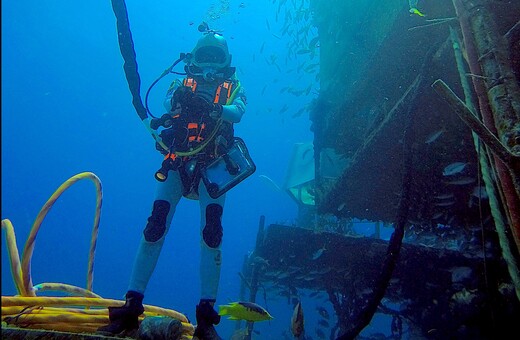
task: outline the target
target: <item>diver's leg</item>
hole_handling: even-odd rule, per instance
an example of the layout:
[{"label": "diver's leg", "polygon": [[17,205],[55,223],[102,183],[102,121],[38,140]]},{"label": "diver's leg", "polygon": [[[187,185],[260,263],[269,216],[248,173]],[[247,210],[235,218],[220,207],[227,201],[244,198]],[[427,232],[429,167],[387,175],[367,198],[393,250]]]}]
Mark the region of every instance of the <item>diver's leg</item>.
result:
[{"label": "diver's leg", "polygon": [[220,278],[221,262],[221,249],[223,233],[222,223],[222,216],[225,199],[225,195],[215,199],[211,198],[208,193],[205,186],[202,182],[199,185],[199,195],[201,215],[201,258],[200,269],[201,291],[201,298],[199,303],[196,308],[197,327],[195,331],[194,338],[203,339],[220,339],[213,326],[220,322],[220,317],[214,309],[214,305],[216,300]]},{"label": "diver's leg", "polygon": [[167,232],[168,231],[177,205],[182,196],[182,183],[178,171],[170,171],[165,182],[158,182],[151,215],[144,230],[134,263],[128,289],[130,291],[135,291],[143,294],[149,281],[157,263]]},{"label": "diver's leg", "polygon": [[208,193],[205,186],[201,181],[199,188],[199,194],[201,218],[201,261],[200,268],[201,290],[201,298],[215,300],[217,295],[220,277],[221,263],[221,249],[223,233],[222,220],[223,211],[225,200],[225,194],[216,199],[211,198]]},{"label": "diver's leg", "polygon": [[157,188],[151,215],[144,231],[134,263],[126,299],[125,305],[118,307],[109,307],[109,314],[110,324],[99,328],[98,332],[102,334],[111,335],[124,334],[135,330],[139,327],[138,320],[138,316],[144,312],[143,301],[145,289],[154,270],[175,210],[177,204],[182,196],[182,186],[179,175],[177,171],[170,171],[166,182],[159,182]]}]

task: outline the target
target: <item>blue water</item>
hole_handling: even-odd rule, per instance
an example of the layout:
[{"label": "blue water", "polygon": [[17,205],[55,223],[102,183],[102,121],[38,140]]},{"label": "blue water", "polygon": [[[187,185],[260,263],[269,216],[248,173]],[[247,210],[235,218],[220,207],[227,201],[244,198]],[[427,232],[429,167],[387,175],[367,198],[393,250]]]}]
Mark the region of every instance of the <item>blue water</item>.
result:
[{"label": "blue water", "polygon": [[[116,31],[115,18],[109,1],[2,1],[2,219],[9,218],[14,226],[20,255],[35,217],[45,202],[63,182],[73,175],[86,171],[94,172],[103,183],[103,206],[94,269],[94,292],[106,298],[122,298],[126,291],[135,252],[152,205],[156,183],[153,174],[160,166],[162,157],[155,149],[154,142],[136,115],[123,71]],[[260,215],[266,215],[266,223],[294,223],[298,207],[286,193],[275,190],[258,175],[266,175],[281,186],[294,143],[312,141],[308,116],[290,117],[312,99],[319,86],[310,74],[296,80],[265,61],[273,56],[278,56],[278,63],[284,70],[298,65],[284,64],[286,40],[273,36],[266,24],[267,19],[273,32],[280,29],[284,20],[275,21],[277,6],[270,1],[239,1],[189,2],[157,0],[153,1],[126,1],[142,83],[142,96],[151,83],[183,52],[190,52],[200,35],[196,26],[205,19],[211,27],[224,31],[240,79],[247,92],[248,107],[241,123],[235,126],[236,134],[244,139],[257,166],[257,172],[228,193],[223,220],[224,229],[223,262],[218,304],[238,300],[239,273],[245,255],[253,249]],[[94,186],[88,181],[80,181],[61,196],[44,221],[37,238],[32,263],[32,283],[59,282],[85,287],[88,256],[95,202]],[[194,322],[195,306],[199,298],[199,207],[196,201],[181,200],[156,270],[147,289],[145,303],[182,311]],[[265,339],[271,331],[276,337],[288,328],[292,307],[283,301],[268,303],[275,320],[255,326]],[[16,295],[2,232],[2,295]],[[162,98],[174,76],[170,76],[153,89],[149,101],[152,112],[162,114]],[[312,83],[313,91],[307,97],[278,92],[285,86],[305,87]],[[229,338],[235,322],[223,321],[219,327],[222,337]],[[211,2],[220,18],[208,18]],[[278,112],[286,103],[287,112]]]}]

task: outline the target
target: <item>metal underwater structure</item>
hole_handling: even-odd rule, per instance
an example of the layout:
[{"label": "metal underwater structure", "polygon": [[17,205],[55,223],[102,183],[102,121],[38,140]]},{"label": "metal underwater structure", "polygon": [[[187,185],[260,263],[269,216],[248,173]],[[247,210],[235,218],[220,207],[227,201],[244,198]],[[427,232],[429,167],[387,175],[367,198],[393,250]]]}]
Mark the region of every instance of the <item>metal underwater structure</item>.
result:
[{"label": "metal underwater structure", "polygon": [[[377,312],[392,318],[389,338],[440,339],[483,339],[510,338],[509,334],[519,334],[520,306],[520,181],[520,5],[519,1],[457,0],[420,1],[420,11],[410,5],[418,1],[387,0],[359,2],[339,0],[296,1],[295,20],[309,20],[319,31],[320,67],[320,93],[309,111],[314,137],[313,143],[297,145],[286,185],[287,193],[297,202],[300,211],[297,226],[267,225],[261,216],[254,251],[245,258],[240,274],[242,286],[240,299],[255,302],[260,291],[267,295],[283,293],[291,306],[304,290],[325,294],[335,312],[336,323],[327,330],[331,339],[364,338],[359,335]],[[19,295],[2,297],[2,338],[100,339],[95,330],[109,321],[107,307],[125,303],[119,300],[104,299],[92,291],[93,262],[102,197],[100,180],[92,173],[81,173],[67,180],[41,209],[20,259],[10,220],[1,221],[6,232],[13,276]],[[82,178],[94,181],[97,197],[86,289],[61,283],[44,283],[33,285],[30,268],[35,239],[43,219],[61,193]],[[133,337],[191,339],[195,328],[184,315],[174,310],[146,305],[141,321],[148,326]],[[140,95],[135,55],[123,53],[128,76],[136,110],[142,119],[146,117]],[[372,223],[374,234],[369,237],[355,232],[356,223]],[[162,336],[141,334],[158,329],[157,322],[165,326]],[[251,340],[254,324],[249,322],[243,338]],[[58,291],[60,296],[36,296],[43,291]],[[392,227],[392,236],[386,241],[380,234]],[[131,43],[131,35],[119,34],[122,43]],[[117,23],[127,27],[127,18]],[[278,9],[289,3],[281,0]],[[308,11],[301,7],[310,2]]]},{"label": "metal underwater structure", "polygon": [[[288,192],[300,208],[297,226],[264,225],[261,218],[255,250],[245,260],[241,274],[244,297],[248,287],[253,302],[260,289],[268,288],[296,298],[302,289],[326,292],[336,313],[337,323],[328,330],[331,339],[354,339],[370,323],[375,312],[392,316],[392,339],[403,337],[403,323],[407,324],[410,337],[482,339],[518,334],[520,314],[520,104],[520,3],[483,0],[443,0],[421,3],[421,16],[410,7],[418,1],[383,1],[361,4],[336,0],[311,2],[312,19],[319,32],[320,64],[320,93],[309,113],[314,137],[312,145],[298,145],[294,155],[304,155],[302,148],[313,148],[314,165],[289,168]],[[374,237],[355,234],[353,224],[363,221],[374,222]],[[379,239],[379,230],[392,226],[393,233],[389,241]]]}]

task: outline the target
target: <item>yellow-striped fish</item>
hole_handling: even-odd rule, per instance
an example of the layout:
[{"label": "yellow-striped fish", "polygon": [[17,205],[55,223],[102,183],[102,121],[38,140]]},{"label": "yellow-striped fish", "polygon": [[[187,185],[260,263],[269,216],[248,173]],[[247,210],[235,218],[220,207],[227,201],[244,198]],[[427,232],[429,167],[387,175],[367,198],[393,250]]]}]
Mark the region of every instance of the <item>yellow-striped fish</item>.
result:
[{"label": "yellow-striped fish", "polygon": [[269,320],[273,318],[264,308],[254,303],[250,302],[239,301],[237,302],[233,302],[227,305],[223,305],[219,306],[219,315],[223,316],[227,315],[229,320],[244,320],[253,322]]},{"label": "yellow-striped fish", "polygon": [[409,9],[409,11],[411,14],[415,14],[419,16],[424,17],[425,15],[416,8],[414,7],[413,7]]}]

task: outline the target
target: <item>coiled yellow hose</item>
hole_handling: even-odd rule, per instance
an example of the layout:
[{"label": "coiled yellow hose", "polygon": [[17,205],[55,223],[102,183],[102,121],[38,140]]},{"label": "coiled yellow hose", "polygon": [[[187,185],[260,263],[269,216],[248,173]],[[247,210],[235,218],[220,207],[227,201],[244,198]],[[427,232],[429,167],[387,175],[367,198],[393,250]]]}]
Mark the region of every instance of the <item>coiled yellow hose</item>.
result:
[{"label": "coiled yellow hose", "polygon": [[[44,205],[36,217],[25,245],[21,262],[16,242],[13,225],[9,219],[2,219],[1,228],[6,231],[6,241],[13,279],[19,296],[1,296],[1,313],[2,321],[8,324],[28,328],[73,332],[77,333],[84,332],[94,333],[100,327],[109,323],[108,306],[122,306],[125,302],[121,300],[105,299],[92,292],[94,260],[102,202],[102,189],[100,179],[93,172],[83,172],[70,178],[59,187]],[[43,283],[33,286],[31,275],[31,259],[34,249],[36,237],[43,220],[61,194],[76,182],[83,179],[90,179],[96,187],[96,208],[90,246],[86,289],[62,283]],[[191,339],[195,328],[189,322],[185,315],[173,310],[148,305],[144,305],[145,311],[140,320],[148,316],[166,316],[177,319],[182,323],[183,339]],[[62,297],[36,296],[36,293],[43,291],[60,291],[74,296]]]}]

